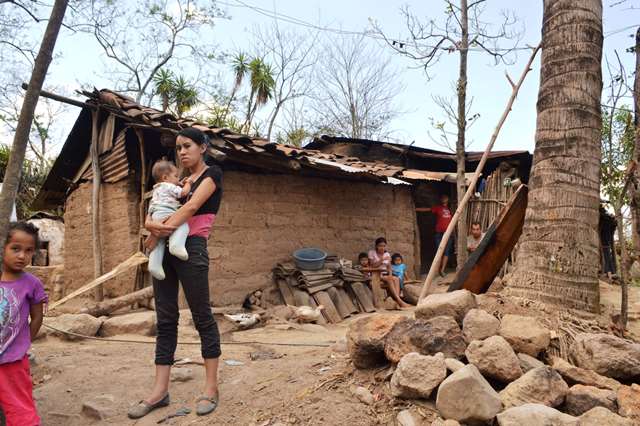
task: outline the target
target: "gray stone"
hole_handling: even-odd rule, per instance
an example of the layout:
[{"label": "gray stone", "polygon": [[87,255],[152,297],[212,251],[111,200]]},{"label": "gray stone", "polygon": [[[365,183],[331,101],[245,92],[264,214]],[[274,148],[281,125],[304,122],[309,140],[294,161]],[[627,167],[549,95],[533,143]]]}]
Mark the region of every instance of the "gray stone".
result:
[{"label": "gray stone", "polygon": [[595,407],[603,407],[611,411],[617,411],[616,392],[611,390],[601,389],[595,387],[582,385],[575,385],[570,388],[565,400],[565,412],[575,416],[579,416],[585,413]]},{"label": "gray stone", "polygon": [[398,364],[391,380],[391,392],[396,397],[409,399],[418,398],[422,398],[427,399],[435,388],[446,378],[446,368],[444,356],[440,353],[434,356],[424,356],[417,353],[409,353],[402,358]]},{"label": "gray stone", "polygon": [[497,415],[497,424],[500,426],[573,426],[577,425],[578,419],[574,417],[542,404],[537,404],[529,403],[519,406],[510,408]]},{"label": "gray stone", "polygon": [[549,330],[540,324],[537,319],[532,317],[516,315],[506,315],[502,318],[500,327],[499,334],[507,340],[516,352],[524,353],[536,358],[539,353],[547,349],[550,343],[551,334]]},{"label": "gray stone", "polygon": [[355,321],[351,324],[347,333],[347,347],[353,363],[356,368],[371,368],[383,365],[387,362],[384,351],[386,338],[389,333],[398,322],[406,320],[403,315],[375,314]]},{"label": "gray stone", "polygon": [[483,340],[494,335],[498,334],[500,327],[500,322],[497,318],[483,310],[479,309],[471,309],[464,318],[462,330],[466,342],[469,343],[475,340]]},{"label": "gray stone", "polygon": [[156,315],[154,311],[143,311],[134,313],[116,316],[110,318],[103,323],[100,331],[100,335],[106,337],[128,334],[134,334],[146,336],[152,336],[156,334]]},{"label": "gray stone", "polygon": [[464,367],[465,365],[464,363],[456,359],[452,358],[446,358],[445,360],[445,364],[448,370],[453,373]]},{"label": "gray stone", "polygon": [[585,369],[592,370],[601,375],[617,379],[630,380],[636,376],[640,375],[640,344],[635,343],[609,334],[600,333],[596,334],[584,333],[577,336],[570,348],[570,357],[573,363],[577,366]]},{"label": "gray stone", "polygon": [[399,412],[396,419],[398,426],[418,426],[419,423],[414,414],[410,410],[406,409]]},{"label": "gray stone", "polygon": [[47,318],[45,324],[49,325],[63,332],[59,332],[54,330],[51,331],[52,334],[67,340],[80,340],[83,338],[63,333],[64,332],[74,333],[80,335],[92,337],[96,335],[101,326],[103,321],[88,314],[65,314],[52,318]]},{"label": "gray stone", "polygon": [[518,353],[517,356],[519,360],[521,369],[525,373],[535,368],[544,367],[545,365],[543,362],[531,356],[524,353]]},{"label": "gray stone", "polygon": [[632,420],[620,416],[610,411],[603,407],[595,407],[585,413],[578,418],[577,426],[633,426],[634,424]]},{"label": "gray stone", "polygon": [[569,388],[558,372],[549,367],[542,367],[531,370],[515,381],[509,384],[505,389],[500,392],[500,397],[505,408],[509,408],[529,403],[546,405],[552,407],[558,407],[563,403]]},{"label": "gray stone", "polygon": [[416,352],[425,355],[434,355],[441,352],[447,357],[456,358],[463,356],[466,346],[460,328],[452,317],[443,316],[424,320],[416,320],[407,318],[403,321],[398,322],[387,336],[384,350],[386,358],[390,361],[396,363],[405,355],[412,352]]},{"label": "gray stone", "polygon": [[415,319],[428,319],[439,316],[448,316],[452,317],[461,325],[465,316],[469,310],[476,308],[477,305],[474,294],[466,290],[456,290],[458,291],[434,294],[428,296],[420,301],[416,307],[415,314]]},{"label": "gray stone", "polygon": [[503,407],[499,396],[474,365],[469,364],[452,374],[441,383],[438,389],[436,401],[436,408],[445,419],[452,419],[464,424],[470,424],[487,422],[494,418]]},{"label": "gray stone", "polygon": [[616,390],[622,385],[614,379],[600,375],[593,371],[584,369],[570,364],[563,359],[558,357],[553,357],[551,363],[553,368],[560,373],[560,374],[569,385],[580,384],[604,389]]},{"label": "gray stone", "polygon": [[369,405],[373,405],[375,401],[374,398],[373,394],[366,388],[361,386],[357,386],[352,389],[353,394],[358,398],[358,400],[365,404]]},{"label": "gray stone", "polygon": [[171,382],[186,382],[191,380],[195,377],[193,371],[191,368],[183,367],[173,367],[171,370]]},{"label": "gray stone", "polygon": [[491,336],[482,341],[476,340],[470,343],[465,352],[468,361],[476,366],[483,375],[483,376],[492,378],[504,383],[507,383],[517,379],[523,374],[521,369],[519,360],[515,353],[507,341],[502,336]]},{"label": "gray stone", "polygon": [[460,426],[460,422],[451,419],[445,420],[441,418],[438,418],[432,422],[430,426]]},{"label": "gray stone", "polygon": [[88,400],[84,401],[82,405],[82,413],[88,417],[97,420],[104,420],[117,414],[115,403],[115,399],[112,395],[104,394]]}]

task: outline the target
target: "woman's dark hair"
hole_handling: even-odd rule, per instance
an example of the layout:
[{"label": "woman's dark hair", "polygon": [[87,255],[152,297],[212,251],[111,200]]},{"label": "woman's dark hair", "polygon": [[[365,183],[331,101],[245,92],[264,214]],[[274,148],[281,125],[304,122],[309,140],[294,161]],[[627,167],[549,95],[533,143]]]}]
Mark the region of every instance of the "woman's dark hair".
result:
[{"label": "woman's dark hair", "polygon": [[394,253],[391,257],[392,262],[395,262],[396,259],[401,259],[399,260],[403,261],[402,255],[399,253]]},{"label": "woman's dark hair", "polygon": [[375,240],[375,246],[377,246],[382,243],[383,243],[387,244],[387,240],[383,237],[380,237]]},{"label": "woman's dark hair", "polygon": [[200,130],[194,127],[189,127],[181,130],[178,134],[178,136],[182,136],[187,138],[199,145],[208,145],[208,138],[206,134]]},{"label": "woman's dark hair", "polygon": [[21,231],[33,236],[35,244],[35,248],[38,249],[39,245],[39,241],[38,234],[39,231],[37,227],[30,223],[21,221],[19,222],[11,222],[9,225],[7,235],[4,246],[6,246],[15,232],[17,231]]},{"label": "woman's dark hair", "polygon": [[368,258],[368,254],[364,252],[360,252],[358,256],[358,260],[360,260],[364,258]]}]

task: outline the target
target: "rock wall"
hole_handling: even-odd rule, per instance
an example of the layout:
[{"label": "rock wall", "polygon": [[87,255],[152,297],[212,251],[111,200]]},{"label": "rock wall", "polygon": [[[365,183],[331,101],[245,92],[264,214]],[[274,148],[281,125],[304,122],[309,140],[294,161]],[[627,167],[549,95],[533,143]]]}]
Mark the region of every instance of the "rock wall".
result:
[{"label": "rock wall", "polygon": [[[224,194],[221,208],[209,241],[211,301],[216,305],[239,304],[249,292],[273,285],[270,272],[276,263],[289,260],[292,252],[301,247],[313,246],[355,261],[359,252],[369,250],[378,236],[385,236],[389,243],[389,251],[401,253],[412,272],[419,247],[416,237],[415,213],[410,187],[403,185],[387,185],[282,175],[252,174],[228,170],[224,176]],[[128,257],[137,249],[138,215],[137,190],[135,185],[127,180],[114,184],[104,184],[102,222],[105,272]],[[89,281],[93,275],[91,232],[91,184],[86,182],[73,192],[67,200],[65,222],[67,226],[65,244],[65,289],[67,293]],[[130,273],[106,285],[106,293],[109,297],[125,294],[133,288],[134,273]]]}]

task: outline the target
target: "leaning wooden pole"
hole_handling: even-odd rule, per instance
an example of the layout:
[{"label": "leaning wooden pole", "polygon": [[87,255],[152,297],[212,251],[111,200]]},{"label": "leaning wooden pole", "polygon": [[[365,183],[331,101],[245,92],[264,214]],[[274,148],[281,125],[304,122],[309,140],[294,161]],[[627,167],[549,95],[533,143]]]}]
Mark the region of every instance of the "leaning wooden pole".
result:
[{"label": "leaning wooden pole", "polygon": [[492,135],[489,143],[486,148],[463,198],[457,207],[456,211],[446,231],[438,248],[420,294],[420,300],[431,292],[431,288],[438,269],[439,263],[451,234],[455,228],[461,214],[468,201],[474,192],[476,184],[501,129],[512,107],[521,86],[526,76],[530,70],[534,59],[541,46],[537,45],[534,49],[525,68],[522,73],[518,81],[515,85],[507,74],[507,78],[512,87],[512,93],[504,111]]},{"label": "leaning wooden pole", "polygon": [[[39,50],[35,60],[29,83],[29,87],[25,94],[15,132],[8,162],[5,171],[4,180],[0,197],[0,241],[5,241],[12,211],[18,191],[19,184],[32,124],[41,89],[45,80],[48,68],[52,59],[54,49],[58,35],[66,11],[68,0],[55,0],[51,12]],[[3,255],[0,251],[0,260]]]},{"label": "leaning wooden pole", "polygon": [[[92,128],[90,152],[93,177],[92,194],[92,225],[93,247],[94,271],[94,278],[99,278],[102,274],[102,241],[100,228],[100,197],[101,175],[98,150],[99,130],[98,124],[99,118],[99,110],[92,110]],[[104,297],[104,293],[102,285],[95,287],[95,298],[97,302],[102,301]]]}]

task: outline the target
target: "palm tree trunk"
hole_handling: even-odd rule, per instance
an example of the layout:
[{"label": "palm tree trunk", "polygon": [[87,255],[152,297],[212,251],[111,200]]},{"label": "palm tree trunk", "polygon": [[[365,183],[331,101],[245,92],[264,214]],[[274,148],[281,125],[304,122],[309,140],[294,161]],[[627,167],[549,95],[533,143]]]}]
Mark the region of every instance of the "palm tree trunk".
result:
[{"label": "palm tree trunk", "polygon": [[237,89],[237,86],[234,86],[231,93],[228,101],[225,107],[222,119],[221,121],[223,125],[223,127],[229,112],[231,103],[232,103],[235,97]]},{"label": "palm tree trunk", "polygon": [[597,275],[599,262],[598,239],[601,118],[600,104],[602,85],[601,63],[602,45],[602,0],[545,0],[542,33],[541,79],[537,104],[536,144],[530,180],[529,201],[515,269],[506,289],[508,294],[571,308],[595,312],[599,310],[599,291]]},{"label": "palm tree trunk", "polygon": [[35,110],[38,100],[52,57],[58,35],[66,11],[68,0],[56,0],[51,11],[51,15],[46,28],[25,95],[15,133],[10,155],[6,169],[0,197],[0,241],[5,241],[8,227],[21,176],[21,171],[24,161]]},{"label": "palm tree trunk", "polygon": [[[244,124],[243,123],[242,129],[245,130],[250,120],[253,102],[254,94],[256,93],[252,89],[249,98],[247,107],[247,111]],[[248,129],[246,131],[248,134]]]},{"label": "palm tree trunk", "polygon": [[462,220],[459,221],[457,227],[457,252],[456,257],[457,271],[463,266],[467,258],[467,224],[465,208],[462,203],[466,190],[465,179],[465,152],[466,110],[467,70],[467,59],[469,38],[468,29],[468,7],[467,0],[460,0],[461,18],[461,36],[459,51],[460,55],[459,70],[459,76],[457,84],[458,109],[457,114],[457,131],[456,152],[457,174],[456,180],[457,198],[457,205],[463,207],[457,207],[464,209],[461,213]]}]

